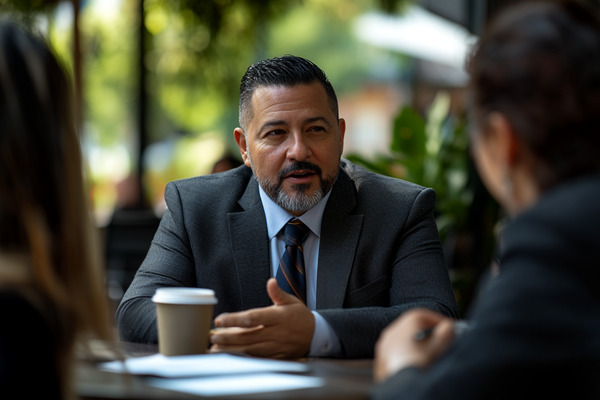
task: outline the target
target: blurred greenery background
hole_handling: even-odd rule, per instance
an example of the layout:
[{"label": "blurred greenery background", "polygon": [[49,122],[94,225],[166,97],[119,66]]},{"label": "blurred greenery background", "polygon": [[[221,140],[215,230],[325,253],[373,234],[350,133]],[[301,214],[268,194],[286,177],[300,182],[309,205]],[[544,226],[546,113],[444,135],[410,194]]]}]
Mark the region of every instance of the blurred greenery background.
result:
[{"label": "blurred greenery background", "polygon": [[[356,35],[356,20],[371,11],[400,15],[413,3],[409,0],[221,0],[207,1],[185,0],[0,0],[2,11],[21,15],[26,22],[47,33],[60,56],[74,74],[81,101],[82,137],[90,168],[91,188],[99,223],[107,222],[114,207],[152,205],[160,212],[160,199],[166,181],[210,172],[215,162],[227,152],[237,155],[232,133],[237,124],[237,104],[239,81],[247,66],[261,59],[290,53],[306,57],[314,61],[326,71],[338,93],[343,117],[350,119],[347,152],[368,155],[387,152],[393,118],[402,104],[414,104],[410,88],[414,72],[413,59],[405,54],[369,44]],[[351,119],[362,108],[371,111],[377,118]],[[126,192],[140,189],[140,194]],[[137,177],[142,186],[135,187]]]},{"label": "blurred greenery background", "polygon": [[[151,210],[158,219],[164,209],[163,192],[167,181],[213,172],[216,161],[230,154],[239,159],[232,132],[237,125],[238,82],[248,66],[261,59],[290,53],[311,59],[327,73],[339,97],[340,115],[348,121],[344,156],[374,171],[433,187],[438,195],[436,218],[461,307],[465,310],[472,296],[472,284],[490,262],[494,247],[493,230],[499,210],[480,183],[470,161],[466,134],[464,57],[482,24],[500,1],[454,0],[111,0],[0,0],[0,12],[13,15],[47,35],[73,77],[84,153],[87,163],[90,193],[99,227],[109,226],[116,210]],[[425,10],[434,4],[446,13],[445,18]],[[456,36],[461,43],[458,51],[444,41]],[[413,31],[401,30],[418,22],[426,24]],[[438,37],[431,35],[438,27],[442,28]]]}]

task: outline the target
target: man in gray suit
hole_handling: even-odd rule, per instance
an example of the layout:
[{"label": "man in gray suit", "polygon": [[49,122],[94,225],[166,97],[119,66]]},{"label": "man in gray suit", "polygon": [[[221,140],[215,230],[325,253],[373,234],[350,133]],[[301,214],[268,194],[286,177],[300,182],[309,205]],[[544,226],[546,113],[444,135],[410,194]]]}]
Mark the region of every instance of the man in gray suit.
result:
[{"label": "man in gray suit", "polygon": [[[346,121],[339,118],[337,99],[333,88],[322,70],[308,60],[293,55],[261,61],[247,69],[240,87],[239,126],[233,132],[245,165],[222,173],[168,183],[165,193],[167,208],[147,256],[117,310],[117,323],[122,341],[157,343],[155,307],[151,300],[156,288],[166,286],[204,287],[215,290],[218,300],[215,310],[215,330],[211,337],[211,351],[238,351],[259,356],[286,358],[313,356],[356,358],[373,356],[374,344],[383,328],[405,310],[422,306],[455,318],[458,314],[433,214],[435,195],[433,190],[400,180],[371,173],[341,158]],[[298,267],[302,281],[302,294],[298,298],[285,281],[276,280],[286,246],[284,228],[290,219],[299,219],[309,233],[300,245],[304,261]]]}]

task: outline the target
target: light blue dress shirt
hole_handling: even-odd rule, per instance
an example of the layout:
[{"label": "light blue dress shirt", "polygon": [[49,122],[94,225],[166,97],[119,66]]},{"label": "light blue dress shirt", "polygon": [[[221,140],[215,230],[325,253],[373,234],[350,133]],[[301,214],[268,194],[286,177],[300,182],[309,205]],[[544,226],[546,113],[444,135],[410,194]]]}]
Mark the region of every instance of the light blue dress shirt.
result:
[{"label": "light blue dress shirt", "polygon": [[[317,277],[318,267],[318,261],[322,216],[329,197],[331,190],[318,204],[298,218],[311,230],[303,244],[305,263],[307,306],[313,313],[315,320],[315,326],[309,356],[316,357],[333,357],[341,355],[341,347],[338,337],[330,326],[316,310]],[[259,192],[265,214],[270,244],[270,257],[272,276],[276,276],[280,261],[285,249],[285,243],[283,229],[287,222],[294,216],[271,200],[259,185]]]}]

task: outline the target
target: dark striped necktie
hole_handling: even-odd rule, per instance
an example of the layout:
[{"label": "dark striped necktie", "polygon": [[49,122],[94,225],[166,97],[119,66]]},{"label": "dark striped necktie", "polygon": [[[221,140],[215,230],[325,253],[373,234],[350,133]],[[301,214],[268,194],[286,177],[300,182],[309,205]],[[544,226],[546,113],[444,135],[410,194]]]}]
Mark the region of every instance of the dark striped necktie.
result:
[{"label": "dark striped necktie", "polygon": [[285,251],[281,259],[279,268],[276,275],[277,282],[282,289],[288,293],[295,295],[306,304],[306,290],[305,267],[302,244],[309,232],[309,228],[298,219],[290,220],[286,225],[284,230],[285,242]]}]

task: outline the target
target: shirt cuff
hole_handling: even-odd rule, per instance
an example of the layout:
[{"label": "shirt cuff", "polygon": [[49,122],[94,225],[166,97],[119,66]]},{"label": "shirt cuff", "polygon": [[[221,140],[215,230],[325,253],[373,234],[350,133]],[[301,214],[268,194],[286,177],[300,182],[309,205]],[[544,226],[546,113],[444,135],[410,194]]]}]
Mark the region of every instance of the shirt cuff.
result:
[{"label": "shirt cuff", "polygon": [[335,332],[322,316],[317,311],[312,311],[315,321],[315,327],[308,357],[341,357],[341,344]]}]

